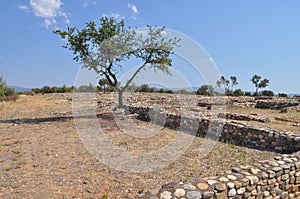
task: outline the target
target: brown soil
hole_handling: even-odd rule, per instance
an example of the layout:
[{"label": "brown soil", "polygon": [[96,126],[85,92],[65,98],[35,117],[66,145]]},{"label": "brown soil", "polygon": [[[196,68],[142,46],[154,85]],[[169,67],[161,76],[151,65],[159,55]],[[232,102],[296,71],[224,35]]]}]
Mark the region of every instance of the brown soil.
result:
[{"label": "brown soil", "polygon": [[[172,182],[190,182],[198,178],[218,175],[222,171],[228,170],[235,166],[242,164],[250,164],[276,156],[275,152],[261,151],[233,145],[235,144],[217,142],[208,155],[203,158],[198,157],[203,139],[189,135],[193,142],[187,151],[178,159],[164,168],[146,173],[133,173],[119,171],[105,165],[91,154],[85,147],[80,138],[72,116],[72,102],[68,100],[70,96],[57,94],[53,95],[20,96],[17,102],[1,102],[0,109],[0,198],[106,198],[128,198],[141,192],[158,190],[162,185]],[[116,123],[113,116],[110,112],[100,110],[97,114],[99,124],[114,145],[128,151],[144,151],[157,150],[173,139],[178,132],[160,127],[159,133],[152,137],[143,139],[127,135]],[[149,124],[144,122],[133,120],[134,124],[140,128],[150,129]],[[90,117],[82,117],[82,121],[90,122]]]}]

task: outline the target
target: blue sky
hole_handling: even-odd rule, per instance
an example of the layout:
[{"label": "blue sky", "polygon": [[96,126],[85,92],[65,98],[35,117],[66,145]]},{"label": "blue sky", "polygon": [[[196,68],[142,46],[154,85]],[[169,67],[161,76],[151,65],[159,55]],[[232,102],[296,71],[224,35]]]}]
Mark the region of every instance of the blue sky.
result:
[{"label": "blue sky", "polygon": [[[113,16],[124,19],[127,26],[142,28],[148,24],[166,27],[180,32],[190,37],[204,47],[215,62],[221,74],[228,78],[232,75],[237,76],[239,84],[237,87],[246,90],[255,90],[250,80],[252,75],[257,74],[270,80],[270,85],[267,89],[277,92],[300,93],[299,85],[300,81],[300,1],[292,0],[266,0],[262,1],[256,0],[230,0],[226,1],[216,0],[193,0],[189,1],[169,0],[127,1],[119,0],[10,0],[0,1],[0,23],[1,29],[0,46],[0,73],[9,85],[14,85],[26,87],[40,87],[44,85],[73,85],[77,72],[80,67],[78,63],[72,60],[72,53],[61,47],[65,43],[52,33],[53,28],[64,29],[68,26],[82,27],[88,21],[96,21],[104,15]],[[175,68],[181,70],[188,79],[189,71],[179,60]],[[201,82],[190,71],[190,81],[193,86],[200,86]]]}]

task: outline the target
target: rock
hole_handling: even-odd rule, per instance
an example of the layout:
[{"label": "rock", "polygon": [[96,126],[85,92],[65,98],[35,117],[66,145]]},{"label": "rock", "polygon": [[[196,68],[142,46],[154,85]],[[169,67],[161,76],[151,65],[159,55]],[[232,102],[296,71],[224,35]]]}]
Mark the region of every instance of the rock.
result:
[{"label": "rock", "polygon": [[198,183],[197,186],[200,190],[205,190],[209,188],[209,185],[205,183]]},{"label": "rock", "polygon": [[228,193],[228,196],[231,197],[235,196],[236,195],[236,191],[233,187],[233,189],[230,189]]},{"label": "rock", "polygon": [[219,182],[215,180],[209,180],[206,182],[210,185],[214,185],[215,184]]},{"label": "rock", "polygon": [[242,194],[246,191],[246,188],[245,187],[241,187],[243,188],[239,188],[237,191],[237,194],[241,195]]},{"label": "rock", "polygon": [[235,184],[232,182],[228,182],[227,185],[228,188],[231,189],[235,187]]},{"label": "rock", "polygon": [[184,196],[185,194],[185,190],[183,189],[176,189],[175,194],[174,192],[174,196],[179,198]]},{"label": "rock", "polygon": [[202,194],[202,198],[205,199],[210,199],[214,196],[214,192],[212,191],[204,191]]},{"label": "rock", "polygon": [[227,175],[227,177],[228,179],[233,181],[237,179],[237,177],[233,175]]},{"label": "rock", "polygon": [[191,190],[196,190],[196,187],[194,185],[188,184],[184,184],[183,187],[184,189]]},{"label": "rock", "polygon": [[250,185],[252,185],[256,184],[259,180],[257,176],[246,176],[247,180],[248,178],[250,182]]},{"label": "rock", "polygon": [[218,192],[222,192],[226,190],[226,188],[225,184],[221,183],[217,183],[215,186],[215,188]]},{"label": "rock", "polygon": [[160,194],[160,199],[172,199],[172,193],[168,191],[164,191],[164,192]]},{"label": "rock", "polygon": [[234,167],[233,169],[232,167],[232,172],[239,173],[240,171],[240,169],[236,167]]},{"label": "rock", "polygon": [[220,182],[228,182],[229,181],[226,177],[222,177],[218,179]]},{"label": "rock", "polygon": [[201,199],[202,197],[201,193],[198,191],[191,191],[187,193],[187,198],[190,199]]},{"label": "rock", "polygon": [[252,168],[252,166],[249,170],[249,172],[250,172],[255,175],[259,172],[257,171],[261,171],[260,170],[256,168]]}]

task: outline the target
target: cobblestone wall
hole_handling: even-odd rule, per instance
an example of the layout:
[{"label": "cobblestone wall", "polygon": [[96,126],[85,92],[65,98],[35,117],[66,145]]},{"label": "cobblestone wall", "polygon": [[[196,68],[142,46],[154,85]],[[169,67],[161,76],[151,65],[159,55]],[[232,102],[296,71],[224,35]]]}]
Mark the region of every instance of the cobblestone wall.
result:
[{"label": "cobblestone wall", "polygon": [[262,161],[258,164],[250,166],[240,166],[232,169],[231,171],[227,171],[222,175],[218,177],[212,177],[204,178],[194,183],[173,183],[162,186],[162,189],[155,195],[146,195],[142,198],[161,199],[171,199],[176,198],[181,199],[185,198],[190,199],[224,199],[228,198],[233,199],[271,199],[275,198],[277,199],[300,198],[300,164],[299,153],[289,155],[285,154],[279,156],[272,160],[266,161]]},{"label": "cobblestone wall", "polygon": [[[223,173],[217,177],[210,177],[204,178],[194,183],[172,183],[162,186],[161,190],[155,195],[146,194],[138,198],[157,199],[224,199],[228,198],[233,199],[277,199],[300,198],[300,152],[292,153],[300,150],[300,135],[282,131],[253,127],[218,119],[212,120],[201,118],[184,116],[156,111],[150,108],[142,107],[128,107],[128,113],[137,114],[139,119],[151,122],[171,128],[194,132],[196,136],[204,137],[209,132],[216,132],[215,136],[219,137],[219,140],[224,141],[229,140],[235,144],[267,150],[272,150],[291,154],[283,154],[276,157],[272,160],[261,161],[257,164],[249,166],[241,165]],[[216,131],[221,128],[220,132]]]},{"label": "cobblestone wall", "polygon": [[202,118],[186,115],[182,115],[171,113],[167,113],[156,111],[147,107],[128,107],[128,113],[137,114],[140,120],[147,121],[173,129],[177,129],[194,133],[197,137],[205,137],[209,131],[210,136],[218,137],[220,141],[229,141],[237,145],[242,146],[259,149],[279,152],[282,153],[291,153],[300,151],[300,134],[296,134],[286,131],[281,131],[272,129],[258,128],[252,126],[240,124],[235,122],[228,122],[218,118],[212,119]]}]

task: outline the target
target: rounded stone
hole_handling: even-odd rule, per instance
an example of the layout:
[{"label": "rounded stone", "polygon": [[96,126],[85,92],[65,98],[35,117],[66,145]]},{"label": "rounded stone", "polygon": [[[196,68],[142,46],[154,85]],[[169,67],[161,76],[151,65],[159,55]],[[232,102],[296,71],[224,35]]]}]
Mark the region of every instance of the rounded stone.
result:
[{"label": "rounded stone", "polygon": [[225,191],[226,189],[226,188],[225,184],[221,183],[217,183],[215,186],[215,189],[219,192]]},{"label": "rounded stone", "polygon": [[227,178],[230,180],[234,181],[238,178],[236,176],[232,175],[227,175]]},{"label": "rounded stone", "polygon": [[235,184],[232,182],[228,182],[227,185],[227,187],[231,189],[235,187]]},{"label": "rounded stone", "polygon": [[234,197],[236,194],[236,190],[234,189],[230,189],[228,193],[229,198],[230,197]]},{"label": "rounded stone", "polygon": [[206,183],[198,183],[197,186],[200,190],[205,190],[209,188],[209,185]]},{"label": "rounded stone", "polygon": [[228,182],[229,181],[228,178],[224,177],[219,178],[219,181],[222,182]]},{"label": "rounded stone", "polygon": [[183,187],[184,189],[191,190],[196,190],[196,187],[194,185],[188,184],[184,184]]},{"label": "rounded stone", "polygon": [[187,198],[190,199],[201,199],[202,197],[201,193],[198,191],[191,191],[187,193]]},{"label": "rounded stone", "polygon": [[174,192],[174,196],[180,198],[178,197],[183,197],[185,194],[185,190],[183,189],[176,189],[175,194]]},{"label": "rounded stone", "polygon": [[172,193],[168,191],[165,191],[160,194],[160,199],[171,199],[172,197]]},{"label": "rounded stone", "polygon": [[216,184],[218,181],[214,180],[209,180],[206,182],[210,185]]},{"label": "rounded stone", "polygon": [[212,191],[204,191],[202,194],[202,198],[205,199],[209,199],[213,197],[214,196],[214,192]]}]

